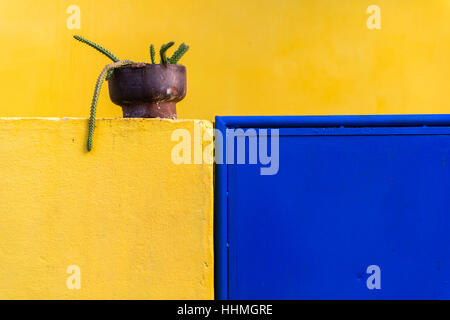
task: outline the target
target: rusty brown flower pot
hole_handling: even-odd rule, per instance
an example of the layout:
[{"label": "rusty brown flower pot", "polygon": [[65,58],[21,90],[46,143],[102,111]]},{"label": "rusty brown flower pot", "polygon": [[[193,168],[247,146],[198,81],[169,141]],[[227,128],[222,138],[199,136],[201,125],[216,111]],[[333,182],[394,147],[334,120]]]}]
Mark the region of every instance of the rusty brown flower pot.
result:
[{"label": "rusty brown flower pot", "polygon": [[184,65],[170,64],[165,65],[161,64],[136,63],[131,65],[122,67],[115,69],[112,75],[108,81],[110,98],[113,103],[122,107],[124,118],[166,118],[177,119],[176,103],[182,100],[186,94],[186,69]]}]

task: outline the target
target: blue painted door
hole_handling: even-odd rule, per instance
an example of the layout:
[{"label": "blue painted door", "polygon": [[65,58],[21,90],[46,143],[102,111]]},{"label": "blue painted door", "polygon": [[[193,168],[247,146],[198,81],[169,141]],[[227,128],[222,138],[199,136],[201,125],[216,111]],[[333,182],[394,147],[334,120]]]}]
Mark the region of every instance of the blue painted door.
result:
[{"label": "blue painted door", "polygon": [[[391,127],[382,121],[377,125],[354,118],[344,126],[338,126],[339,116],[332,125],[318,125],[301,117],[284,127],[277,117],[263,118],[250,124],[257,131],[267,128],[279,128],[279,171],[273,175],[261,175],[260,164],[238,164],[219,165],[217,178],[218,228],[216,245],[218,258],[218,298],[234,299],[450,299],[450,129],[442,124],[417,118],[415,123],[405,116],[393,118]],[[228,128],[240,127],[246,131],[245,118],[217,118],[216,123],[223,132]],[[248,138],[245,151],[250,152]],[[322,117],[309,117],[315,120]]]}]

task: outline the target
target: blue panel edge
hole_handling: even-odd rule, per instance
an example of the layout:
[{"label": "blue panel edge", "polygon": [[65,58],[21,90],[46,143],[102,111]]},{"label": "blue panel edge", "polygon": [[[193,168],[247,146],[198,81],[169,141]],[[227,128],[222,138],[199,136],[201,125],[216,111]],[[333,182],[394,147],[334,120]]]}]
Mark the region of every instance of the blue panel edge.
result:
[{"label": "blue panel edge", "polygon": [[[226,137],[226,128],[294,128],[303,127],[307,128],[328,127],[397,127],[432,126],[450,126],[450,114],[407,114],[403,115],[346,115],[324,116],[215,116],[215,128],[221,132],[223,137]],[[227,163],[215,164],[215,215],[214,228],[215,232],[214,236],[215,254],[215,298],[219,300],[229,300],[228,269],[229,271],[228,258],[228,192]],[[223,159],[227,159],[225,146],[223,153]]]},{"label": "blue panel edge", "polygon": [[[215,231],[214,235],[215,247],[215,298],[219,300],[228,300],[228,241],[227,237],[228,231],[228,224],[227,220],[228,214],[228,190],[227,167],[226,163],[215,165],[215,197],[214,201],[215,205],[215,218],[214,227]],[[221,117],[215,117],[215,128],[221,132],[224,137],[226,130],[226,126],[225,122],[221,120]],[[224,159],[226,159],[226,148],[224,148],[223,155]]]},{"label": "blue panel edge", "polygon": [[346,115],[324,116],[216,116],[216,121],[222,121],[226,126],[235,127],[246,127],[251,128],[255,127],[272,128],[303,127],[319,127],[350,126],[360,127],[365,126],[389,126],[450,126],[450,114],[407,114],[403,115]]}]

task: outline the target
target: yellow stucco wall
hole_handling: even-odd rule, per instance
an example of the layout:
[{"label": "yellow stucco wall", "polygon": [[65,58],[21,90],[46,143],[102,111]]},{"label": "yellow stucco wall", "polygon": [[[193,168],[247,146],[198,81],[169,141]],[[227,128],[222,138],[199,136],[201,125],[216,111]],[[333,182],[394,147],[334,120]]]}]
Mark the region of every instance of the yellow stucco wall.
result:
[{"label": "yellow stucco wall", "polygon": [[[140,61],[149,61],[148,46],[151,42],[159,45],[170,40],[187,42],[192,47],[181,62],[188,66],[188,95],[179,106],[180,118],[213,119],[213,115],[290,114],[368,114],[391,113],[449,113],[448,102],[450,63],[450,2],[446,0],[338,0],[200,0],[196,1],[174,0],[170,1],[124,0],[17,0],[0,2],[0,79],[2,94],[0,116],[64,116],[87,117],[95,79],[108,59],[72,39],[72,34],[81,34],[102,44],[120,57]],[[110,103],[106,89],[100,98],[99,117],[114,117],[122,115],[120,108]],[[366,25],[369,15],[365,10],[371,5],[378,5],[381,11],[381,30],[369,30]],[[67,19],[72,15],[65,12],[70,5],[79,6],[81,15],[80,29],[67,29]]]},{"label": "yellow stucco wall", "polygon": [[[211,164],[175,165],[171,160],[171,150],[176,143],[171,138],[175,129],[186,129],[194,136],[195,124],[204,134],[212,124],[206,121],[179,121],[148,119],[98,119],[93,152],[85,152],[87,119],[0,119],[0,277],[0,299],[213,299],[213,169]],[[66,273],[69,265],[77,265],[81,271],[81,289],[68,289],[67,280],[72,274]],[[203,142],[201,148],[206,150],[208,143]]]}]

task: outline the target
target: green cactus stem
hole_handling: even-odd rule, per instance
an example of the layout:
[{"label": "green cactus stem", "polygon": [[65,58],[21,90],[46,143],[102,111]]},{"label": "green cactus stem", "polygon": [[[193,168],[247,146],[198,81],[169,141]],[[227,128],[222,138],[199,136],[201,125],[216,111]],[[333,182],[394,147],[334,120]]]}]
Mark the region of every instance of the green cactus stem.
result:
[{"label": "green cactus stem", "polygon": [[172,40],[171,42],[162,45],[160,51],[161,64],[168,64],[168,60],[166,55],[166,51],[175,44],[174,43]]},{"label": "green cactus stem", "polygon": [[150,47],[150,52],[151,60],[152,64],[156,64],[155,53],[154,45],[152,43]]},{"label": "green cactus stem", "polygon": [[169,58],[168,62],[171,64],[177,64],[177,63],[186,52],[188,51],[189,47],[183,43],[182,43],[174,53],[171,58]]},{"label": "green cactus stem", "polygon": [[90,115],[88,131],[87,148],[88,151],[91,151],[93,143],[93,135],[95,128],[95,119],[97,104],[101,88],[104,81],[109,71],[111,71],[115,69],[123,66],[132,64],[133,62],[129,60],[122,60],[109,64],[103,69],[98,78],[96,84],[91,104],[91,108]]},{"label": "green cactus stem", "polygon": [[89,40],[88,40],[81,36],[75,35],[74,34],[74,38],[79,41],[88,45],[92,47],[98,51],[105,55],[109,58],[114,62],[118,62],[120,59],[116,57],[116,56],[106,49],[99,45]]}]

